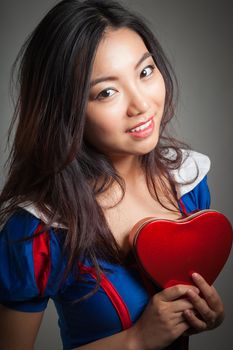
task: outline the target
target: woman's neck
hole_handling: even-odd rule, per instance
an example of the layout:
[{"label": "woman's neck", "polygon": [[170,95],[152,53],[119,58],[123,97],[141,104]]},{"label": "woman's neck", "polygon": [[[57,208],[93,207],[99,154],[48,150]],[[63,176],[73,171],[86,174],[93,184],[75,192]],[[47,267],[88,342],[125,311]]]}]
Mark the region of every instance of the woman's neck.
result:
[{"label": "woman's neck", "polygon": [[111,158],[111,161],[118,174],[123,178],[126,183],[132,183],[137,182],[138,179],[143,175],[143,171],[140,164],[140,160],[138,156],[128,156],[126,157],[117,157]]}]

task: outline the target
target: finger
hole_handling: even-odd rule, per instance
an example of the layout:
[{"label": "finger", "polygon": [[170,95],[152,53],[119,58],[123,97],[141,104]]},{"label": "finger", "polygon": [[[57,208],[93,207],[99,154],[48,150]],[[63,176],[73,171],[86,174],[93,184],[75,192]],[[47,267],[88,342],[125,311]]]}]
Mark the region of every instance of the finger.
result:
[{"label": "finger", "polygon": [[189,299],[193,305],[195,310],[198,311],[198,312],[205,322],[208,323],[209,326],[213,325],[215,321],[215,313],[209,306],[206,301],[202,298],[196,293],[195,294],[192,290],[188,290],[187,293],[187,297],[188,295]]},{"label": "finger", "polygon": [[185,310],[183,314],[183,315],[191,327],[200,332],[201,332],[207,329],[207,324],[206,322],[202,320],[197,317],[196,316],[192,310]]},{"label": "finger", "polygon": [[173,315],[174,319],[176,323],[176,324],[183,323],[183,322],[187,323],[187,321],[185,317],[184,316],[184,311],[180,312],[178,312],[174,314]]},{"label": "finger", "polygon": [[192,276],[193,280],[200,290],[203,296],[210,307],[212,309],[217,311],[222,309],[223,307],[223,303],[222,305],[221,299],[214,287],[209,285],[202,276],[196,273],[193,273]]},{"label": "finger", "polygon": [[184,317],[183,320],[176,325],[175,330],[175,339],[177,338],[186,332],[187,332],[190,327],[189,323],[187,322],[189,321],[184,321]]},{"label": "finger", "polygon": [[188,290],[192,290],[196,293],[199,293],[199,289],[197,287],[189,285],[177,285],[164,289],[161,293],[160,291],[160,296],[161,300],[166,301],[172,301],[177,299],[183,296],[187,293]]},{"label": "finger", "polygon": [[171,311],[176,313],[178,312],[182,312],[187,309],[193,309],[194,307],[192,303],[186,298],[184,298],[176,300],[171,303]]},{"label": "finger", "polygon": [[173,326],[172,328],[174,339],[178,338],[178,337],[186,332],[190,329],[190,326],[188,322],[184,316],[182,311],[181,313],[177,313],[175,319],[173,321]]}]

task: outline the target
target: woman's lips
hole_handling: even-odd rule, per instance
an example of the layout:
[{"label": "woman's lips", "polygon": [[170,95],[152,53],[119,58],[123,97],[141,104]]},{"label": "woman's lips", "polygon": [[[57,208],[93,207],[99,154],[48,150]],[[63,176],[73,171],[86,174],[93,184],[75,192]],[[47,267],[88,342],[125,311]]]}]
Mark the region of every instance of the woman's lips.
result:
[{"label": "woman's lips", "polygon": [[126,133],[128,133],[133,136],[137,138],[144,138],[149,136],[153,131],[154,127],[154,122],[152,117],[150,120],[143,124],[141,124],[141,125],[131,129]]}]

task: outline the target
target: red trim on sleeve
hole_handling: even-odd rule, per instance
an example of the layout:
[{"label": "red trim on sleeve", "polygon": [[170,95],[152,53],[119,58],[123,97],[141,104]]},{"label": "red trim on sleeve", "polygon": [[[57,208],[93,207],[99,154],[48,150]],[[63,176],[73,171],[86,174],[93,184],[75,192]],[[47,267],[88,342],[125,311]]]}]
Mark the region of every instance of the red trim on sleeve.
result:
[{"label": "red trim on sleeve", "polygon": [[[103,274],[101,274],[101,278],[100,285],[104,290],[111,301],[120,319],[122,326],[123,330],[131,327],[132,323],[128,309],[125,303],[113,285],[107,277]],[[96,281],[97,279],[97,275],[94,268],[83,265],[79,262],[79,267],[81,271],[81,273],[87,273],[91,275]]]},{"label": "red trim on sleeve", "polygon": [[179,201],[182,211],[183,214],[187,216],[188,214],[189,216],[189,214],[186,209],[184,204],[181,198],[180,197]]},{"label": "red trim on sleeve", "polygon": [[201,211],[198,209],[193,210],[190,212],[187,211],[183,202],[182,199],[179,199],[179,202],[182,210],[182,214],[186,216],[188,216],[196,212]]},{"label": "red trim on sleeve", "polygon": [[[50,247],[50,241],[49,232],[46,231],[37,236],[36,235],[33,239],[32,247],[33,251],[34,271],[36,283],[39,291],[39,295],[41,296],[43,295],[48,282],[49,276],[51,270]],[[42,224],[39,224],[35,232],[35,234],[39,232],[42,228]]]}]

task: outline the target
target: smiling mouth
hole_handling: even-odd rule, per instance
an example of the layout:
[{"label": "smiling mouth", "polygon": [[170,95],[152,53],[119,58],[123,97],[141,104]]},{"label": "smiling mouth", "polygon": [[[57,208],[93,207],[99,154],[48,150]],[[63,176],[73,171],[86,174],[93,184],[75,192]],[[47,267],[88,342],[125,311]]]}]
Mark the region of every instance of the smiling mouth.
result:
[{"label": "smiling mouth", "polygon": [[142,125],[135,128],[129,130],[128,132],[139,132],[144,130],[149,127],[152,123],[152,119],[149,120],[149,121],[143,124]]}]

